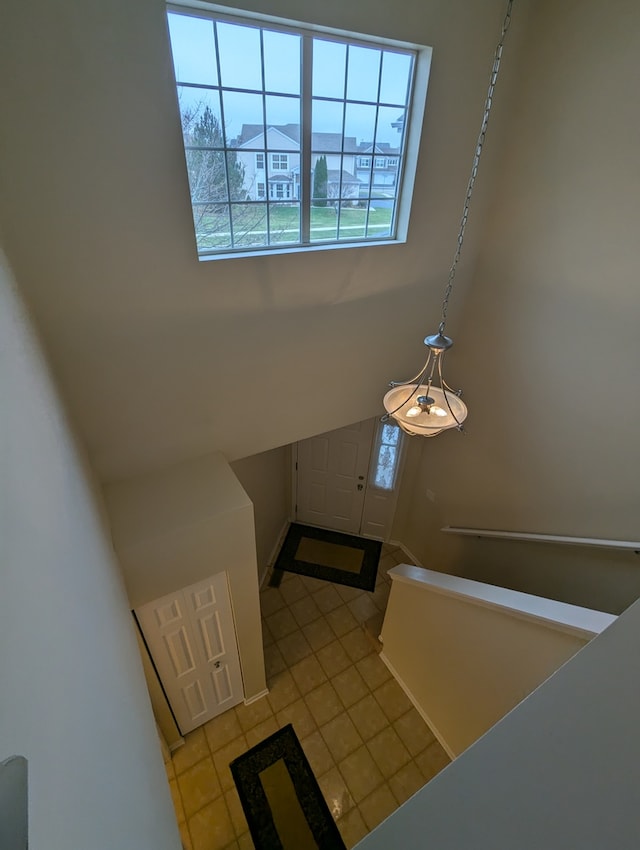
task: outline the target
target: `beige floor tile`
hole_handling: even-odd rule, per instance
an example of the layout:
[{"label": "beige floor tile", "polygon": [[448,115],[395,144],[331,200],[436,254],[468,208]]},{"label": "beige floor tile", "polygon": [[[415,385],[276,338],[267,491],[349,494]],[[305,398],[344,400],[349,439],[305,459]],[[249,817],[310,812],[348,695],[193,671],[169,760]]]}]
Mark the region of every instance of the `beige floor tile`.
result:
[{"label": "beige floor tile", "polygon": [[193,847],[187,823],[185,822],[179,824],[179,829],[181,840],[184,850],[193,850]]},{"label": "beige floor tile", "polygon": [[360,802],[358,807],[363,818],[369,830],[373,830],[377,826],[393,812],[397,807],[395,799],[389,787],[385,784],[378,788],[366,798]]},{"label": "beige floor tile", "polygon": [[325,617],[321,617],[311,623],[303,627],[303,632],[314,652],[318,651],[319,649],[335,640],[336,634]]},{"label": "beige floor tile", "polygon": [[176,774],[179,774],[209,755],[209,750],[203,729],[199,728],[185,735],[185,744],[177,749],[172,754],[172,760]]},{"label": "beige floor tile", "polygon": [[297,630],[299,626],[289,608],[285,607],[266,618],[266,622],[271,633],[276,641]]},{"label": "beige floor tile", "polygon": [[275,716],[271,716],[265,720],[248,730],[245,734],[247,742],[249,748],[253,747],[271,735],[278,731],[279,727]]},{"label": "beige floor tile", "polygon": [[336,589],[338,593],[345,603],[346,602],[350,601],[361,595],[364,592],[359,588],[343,585],[335,585]]},{"label": "beige floor tile", "polygon": [[316,723],[320,726],[327,722],[344,710],[343,706],[337,694],[329,682],[327,682],[305,695],[305,701]]},{"label": "beige floor tile", "polygon": [[386,665],[380,659],[378,655],[374,653],[365,657],[356,662],[356,667],[369,687],[372,691],[391,678],[391,674]]},{"label": "beige floor tile", "polygon": [[339,607],[327,613],[325,616],[336,636],[340,637],[349,632],[358,625],[347,605],[344,604]]},{"label": "beige floor tile", "polygon": [[238,838],[238,850],[254,850],[254,844],[251,837],[249,832],[248,832]]},{"label": "beige floor tile", "polygon": [[392,727],[388,726],[367,742],[367,746],[383,775],[387,779],[394,775],[402,767],[411,760],[410,753]]},{"label": "beige floor tile", "polygon": [[358,809],[354,808],[338,821],[338,827],[344,842],[349,850],[355,846],[369,831]]},{"label": "beige floor tile", "polygon": [[235,711],[231,709],[214,718],[204,725],[203,729],[211,752],[214,753],[219,749],[242,734],[242,729],[239,723],[237,715]]},{"label": "beige floor tile", "polygon": [[372,791],[383,783],[383,777],[367,748],[363,746],[349,755],[339,763],[338,767],[344,778],[351,794],[357,804],[372,792]]},{"label": "beige floor tile", "polygon": [[430,744],[435,741],[435,737],[427,725],[423,720],[414,707],[413,707],[406,713],[393,722],[393,727],[409,751],[412,756],[415,756],[426,748]]},{"label": "beige floor tile", "polygon": [[389,779],[388,783],[398,804],[401,805],[420,789],[426,783],[421,771],[415,762],[412,761],[405,765],[393,776]]},{"label": "beige floor tile", "polygon": [[317,725],[303,699],[300,699],[286,707],[277,713],[276,717],[280,728],[290,723],[292,724],[299,740],[311,734],[317,730]]},{"label": "beige floor tile", "polygon": [[300,578],[307,591],[311,594],[316,592],[322,589],[327,586],[327,582],[321,579],[309,576],[300,576]]},{"label": "beige floor tile", "polygon": [[278,588],[268,587],[260,592],[260,607],[263,617],[267,617],[279,610],[285,607],[286,603]]},{"label": "beige floor tile", "polygon": [[193,850],[222,850],[235,840],[235,834],[224,797],[221,797],[209,804],[190,818],[188,822],[193,846]]},{"label": "beige floor tile", "polygon": [[355,726],[362,738],[366,741],[373,737],[389,725],[386,717],[377,702],[371,694],[368,695],[348,709],[348,713]]},{"label": "beige floor tile", "polygon": [[412,706],[411,702],[395,679],[391,678],[386,682],[374,691],[374,695],[386,715],[391,722],[395,721],[409,710]]},{"label": "beige floor tile", "polygon": [[178,776],[178,784],[187,820],[201,808],[221,795],[221,785],[213,761],[209,756]]},{"label": "beige floor tile", "polygon": [[296,684],[302,695],[304,695],[320,685],[327,680],[327,676],[316,655],[311,655],[291,667],[290,672]]},{"label": "beige floor tile", "polygon": [[325,773],[335,766],[335,763],[320,731],[315,731],[300,742],[314,774],[317,777]]},{"label": "beige floor tile", "polygon": [[333,585],[328,585],[314,593],[313,597],[320,610],[325,614],[342,605],[343,601],[341,597]]},{"label": "beige floor tile", "polygon": [[306,625],[320,617],[322,613],[312,596],[307,595],[290,605],[290,610],[294,617],[300,627]]},{"label": "beige floor tile", "polygon": [[262,639],[263,647],[267,648],[265,647],[272,645],[274,642],[274,638],[269,629],[267,624],[265,620],[261,620],[262,635]]},{"label": "beige floor tile", "polygon": [[340,762],[350,753],[362,746],[363,740],[352,721],[346,713],[342,712],[330,721],[322,726],[320,730],[330,752],[336,762]]},{"label": "beige floor tile", "polygon": [[236,837],[242,835],[248,831],[248,826],[236,788],[235,787],[224,794],[225,799]]},{"label": "beige floor tile", "polygon": [[338,694],[344,706],[348,708],[369,694],[368,686],[354,665],[352,665],[337,675],[332,677],[330,681]]},{"label": "beige floor tile", "polygon": [[378,569],[380,573],[387,573],[389,569],[392,569],[398,562],[395,558],[393,554],[387,554],[380,558]]},{"label": "beige floor tile", "polygon": [[178,787],[177,780],[173,779],[169,781],[169,785],[177,820],[179,824],[186,820],[185,813],[180,792]]},{"label": "beige floor tile", "polygon": [[354,617],[359,623],[363,623],[375,615],[379,614],[379,610],[373,599],[373,594],[366,593],[360,596],[355,599],[348,602],[347,605]]},{"label": "beige floor tile", "polygon": [[266,647],[264,652],[265,662],[265,671],[268,682],[272,677],[286,669],[287,665],[277,645],[273,643],[273,645]]},{"label": "beige floor tile", "polygon": [[334,820],[337,820],[349,811],[354,807],[354,800],[348,789],[344,779],[336,766],[318,779],[318,783]]},{"label": "beige floor tile", "polygon": [[289,668],[312,653],[311,647],[301,631],[299,629],[276,643],[286,663]]},{"label": "beige floor tile", "polygon": [[285,576],[279,589],[281,594],[287,605],[291,605],[303,597],[309,595],[300,577],[291,574],[287,575],[285,572]]},{"label": "beige floor tile", "polygon": [[356,662],[373,651],[372,645],[361,627],[357,627],[340,638],[343,646],[347,654],[352,661]]},{"label": "beige floor tile", "polygon": [[228,790],[234,786],[234,782],[229,767],[230,762],[249,749],[244,734],[237,738],[216,752],[213,757],[214,763],[217,771],[221,786],[224,791]]},{"label": "beige floor tile", "polygon": [[344,670],[351,665],[351,661],[344,648],[339,640],[336,640],[317,651],[316,656],[327,676],[331,678]]},{"label": "beige floor tile", "polygon": [[273,712],[276,713],[283,708],[300,698],[300,693],[296,684],[289,670],[285,670],[275,676],[270,683],[270,690],[267,698],[271,706]]},{"label": "beige floor tile", "polygon": [[243,732],[245,732],[267,719],[273,716],[273,711],[266,695],[247,705],[241,703],[235,707],[235,712]]},{"label": "beige floor tile", "polygon": [[375,605],[380,612],[386,611],[390,593],[390,586],[387,582],[383,582],[379,588],[378,586],[372,596],[373,601]]},{"label": "beige floor tile", "polygon": [[426,748],[423,752],[416,756],[415,761],[427,782],[448,765],[452,762],[438,741],[435,741]]}]

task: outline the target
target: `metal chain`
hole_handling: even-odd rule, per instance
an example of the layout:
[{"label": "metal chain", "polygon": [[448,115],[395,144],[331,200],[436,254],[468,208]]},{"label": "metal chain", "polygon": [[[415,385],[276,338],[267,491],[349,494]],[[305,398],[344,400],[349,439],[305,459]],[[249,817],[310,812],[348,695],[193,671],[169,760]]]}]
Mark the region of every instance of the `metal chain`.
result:
[{"label": "metal chain", "polygon": [[494,90],[497,80],[501,61],[505,37],[511,24],[511,15],[513,0],[508,0],[507,9],[503,23],[500,39],[496,48],[484,110],[481,127],[477,142],[460,224],[456,249],[448,277],[442,308],[442,318],[439,328],[439,333],[444,334],[449,299],[451,294],[456,273],[457,265],[460,258],[468,217],[470,203],[477,174],[479,163],[483,148],[492,105]]}]

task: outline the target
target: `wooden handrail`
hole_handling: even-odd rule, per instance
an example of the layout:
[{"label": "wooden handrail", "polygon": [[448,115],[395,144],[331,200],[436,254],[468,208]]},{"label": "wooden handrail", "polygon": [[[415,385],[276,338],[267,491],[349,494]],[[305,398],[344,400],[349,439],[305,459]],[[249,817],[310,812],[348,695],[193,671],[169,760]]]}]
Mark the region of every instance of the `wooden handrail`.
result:
[{"label": "wooden handrail", "polygon": [[445,533],[483,538],[507,539],[534,542],[542,542],[559,544],[601,548],[630,551],[640,554],[640,542],[609,539],[522,532],[515,532],[496,530],[445,526],[440,530]]}]

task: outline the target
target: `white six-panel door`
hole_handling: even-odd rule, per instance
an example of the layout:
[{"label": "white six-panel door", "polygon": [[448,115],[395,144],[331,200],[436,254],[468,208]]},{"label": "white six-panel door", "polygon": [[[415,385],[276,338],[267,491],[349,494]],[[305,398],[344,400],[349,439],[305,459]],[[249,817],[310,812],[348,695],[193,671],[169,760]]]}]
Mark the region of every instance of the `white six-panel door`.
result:
[{"label": "white six-panel door", "polygon": [[241,701],[243,697],[242,680],[226,573],[222,572],[203,581],[151,602],[134,610],[180,730],[185,734]]},{"label": "white six-panel door", "polygon": [[352,534],[359,533],[364,502],[374,426],[373,420],[368,420],[302,441],[298,445],[297,508],[296,516],[299,522],[326,527]]}]

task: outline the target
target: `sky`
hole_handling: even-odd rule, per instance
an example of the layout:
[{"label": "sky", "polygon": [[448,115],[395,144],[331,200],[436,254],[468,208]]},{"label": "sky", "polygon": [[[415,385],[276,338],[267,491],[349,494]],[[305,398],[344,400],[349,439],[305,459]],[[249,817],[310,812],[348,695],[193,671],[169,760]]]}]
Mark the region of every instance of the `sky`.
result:
[{"label": "sky", "polygon": [[[397,148],[402,137],[391,125],[401,114],[405,101],[411,67],[411,57],[406,54],[358,45],[350,45],[313,37],[313,93],[312,132],[342,132],[343,104],[315,98],[344,98],[346,72],[346,98],[370,103],[346,103],[345,136],[356,136],[357,142],[371,142],[375,131],[377,141],[387,142]],[[219,90],[204,87],[221,85],[234,88],[262,90],[260,31],[257,27],[218,22],[217,29],[221,81],[218,77],[213,20],[169,12],[168,16],[176,80],[199,86],[178,86],[180,108],[208,105],[220,120],[221,114]],[[275,93],[266,97],[267,124],[299,123],[300,99],[301,36],[294,34],[263,29],[266,90]],[[262,96],[256,93],[223,91],[222,96],[228,138],[238,135],[243,124],[263,124]],[[388,104],[379,108],[376,130],[376,102],[381,63],[380,102]]]}]

